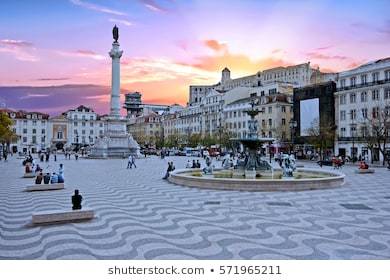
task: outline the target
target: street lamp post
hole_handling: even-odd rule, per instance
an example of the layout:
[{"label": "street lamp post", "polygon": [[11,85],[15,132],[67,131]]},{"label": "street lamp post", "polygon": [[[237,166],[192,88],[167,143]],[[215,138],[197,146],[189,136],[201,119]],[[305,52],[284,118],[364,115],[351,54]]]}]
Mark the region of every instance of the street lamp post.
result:
[{"label": "street lamp post", "polygon": [[46,149],[46,145],[45,140],[46,140],[46,136],[43,136],[42,140],[43,140],[41,144],[41,150],[45,150]]},{"label": "street lamp post", "polygon": [[[355,115],[352,110],[348,113],[350,114],[351,122],[351,127],[350,132],[351,130],[352,146],[352,153],[351,151],[352,158],[352,162],[355,163],[355,131],[356,129],[354,121],[356,116],[356,112]],[[352,129],[353,128],[355,129]]]},{"label": "street lamp post", "polygon": [[294,152],[294,140],[293,138],[295,130],[297,126],[297,121],[296,121],[292,119],[291,119],[289,123],[290,131],[290,139],[291,143],[290,148],[290,155],[293,149]]}]

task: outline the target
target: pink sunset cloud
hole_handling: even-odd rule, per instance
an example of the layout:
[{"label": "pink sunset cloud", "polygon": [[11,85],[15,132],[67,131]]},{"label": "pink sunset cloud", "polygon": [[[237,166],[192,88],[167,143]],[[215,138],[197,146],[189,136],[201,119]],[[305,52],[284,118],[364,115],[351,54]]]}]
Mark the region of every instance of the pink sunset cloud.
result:
[{"label": "pink sunset cloud", "polygon": [[89,2],[78,0],[69,0],[72,4],[85,8],[91,10],[103,13],[115,15],[119,16],[123,16],[127,14],[101,5],[94,4]]},{"label": "pink sunset cloud", "polygon": [[33,43],[21,40],[7,39],[4,39],[0,40],[0,52],[9,54],[14,56],[17,60],[30,62],[34,62],[39,61],[39,57],[34,53],[35,51],[34,45]]},{"label": "pink sunset cloud", "polygon": [[[362,3],[351,10],[349,5],[342,5],[335,2],[329,6],[327,1],[264,1],[229,1],[229,5],[222,5],[214,1],[139,0],[133,1],[67,0],[39,6],[39,13],[49,16],[40,22],[28,10],[19,10],[16,1],[6,1],[10,9],[18,10],[18,16],[5,13],[0,17],[0,26],[9,27],[0,39],[0,87],[17,86],[26,91],[26,86],[37,87],[37,91],[31,94],[47,94],[45,87],[69,85],[93,85],[97,87],[55,88],[56,93],[65,95],[67,99],[58,98],[58,102],[65,102],[66,106],[84,104],[102,111],[107,104],[111,77],[111,62],[108,54],[112,41],[112,28],[115,23],[119,26],[120,42],[124,54],[121,60],[121,85],[124,90],[136,90],[142,92],[144,100],[166,104],[175,103],[187,104],[189,84],[214,84],[220,80],[220,72],[225,66],[231,70],[233,78],[249,75],[269,68],[292,65],[310,61],[312,65],[318,65],[322,71],[340,71],[350,69],[368,61],[390,56],[389,49],[390,20],[386,12],[390,7],[387,1],[380,1],[374,5]],[[29,97],[16,105],[40,108],[63,107],[54,99],[25,94],[16,95]],[[2,98],[7,94],[8,100],[16,97],[3,91]]]},{"label": "pink sunset cloud", "polygon": [[157,1],[151,0],[139,0],[146,8],[154,12],[166,12],[167,10],[160,5],[155,2]]},{"label": "pink sunset cloud", "polygon": [[95,52],[90,50],[84,50],[66,51],[59,50],[54,52],[62,56],[78,57],[85,58],[90,58],[96,60],[102,60],[106,59],[106,57]]}]

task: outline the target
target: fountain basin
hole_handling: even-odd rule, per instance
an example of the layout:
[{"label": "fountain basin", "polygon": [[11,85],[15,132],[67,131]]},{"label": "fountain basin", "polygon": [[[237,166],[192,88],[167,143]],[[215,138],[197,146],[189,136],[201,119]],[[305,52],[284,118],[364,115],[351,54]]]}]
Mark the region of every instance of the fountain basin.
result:
[{"label": "fountain basin", "polygon": [[300,168],[293,172],[297,175],[314,176],[311,178],[280,178],[282,179],[276,178],[273,179],[266,176],[254,179],[238,178],[225,178],[217,176],[218,172],[227,171],[219,169],[214,170],[215,175],[203,175],[201,169],[182,169],[173,171],[168,179],[172,183],[184,186],[208,189],[246,191],[295,191],[316,190],[341,187],[345,183],[344,180],[345,175],[336,171],[305,168]]}]

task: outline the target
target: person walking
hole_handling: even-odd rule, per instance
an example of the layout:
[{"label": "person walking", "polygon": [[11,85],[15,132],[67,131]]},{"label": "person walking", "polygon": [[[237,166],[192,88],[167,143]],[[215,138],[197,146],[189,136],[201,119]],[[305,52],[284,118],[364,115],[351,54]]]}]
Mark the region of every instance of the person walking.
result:
[{"label": "person walking", "polygon": [[129,155],[128,160],[127,169],[131,168],[132,166],[132,155]]},{"label": "person walking", "polygon": [[136,168],[135,159],[133,155],[129,155],[127,168],[130,169],[128,168],[132,169],[133,164],[135,169]]},{"label": "person walking", "polygon": [[173,162],[168,162],[168,166],[165,176],[164,175],[163,179],[168,179],[169,175],[170,177],[170,171],[171,173],[174,169]]}]

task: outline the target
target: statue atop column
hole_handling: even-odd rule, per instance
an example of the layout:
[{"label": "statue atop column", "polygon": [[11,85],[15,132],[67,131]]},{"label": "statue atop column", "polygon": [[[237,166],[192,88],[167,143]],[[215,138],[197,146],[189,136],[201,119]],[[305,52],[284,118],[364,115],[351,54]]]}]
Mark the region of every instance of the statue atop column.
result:
[{"label": "statue atop column", "polygon": [[113,40],[112,47],[108,54],[111,59],[111,85],[110,108],[110,114],[105,119],[104,132],[95,142],[91,150],[90,157],[93,158],[117,158],[128,157],[129,155],[138,156],[140,155],[139,150],[139,145],[127,131],[126,126],[127,125],[126,120],[122,119],[120,112],[121,108],[120,101],[120,59],[123,53],[118,42],[119,36],[119,28],[115,25],[112,30]]},{"label": "statue atop column", "polygon": [[115,39],[114,43],[118,43],[119,35],[119,30],[117,26],[115,25],[112,32],[113,36],[114,41]]}]

